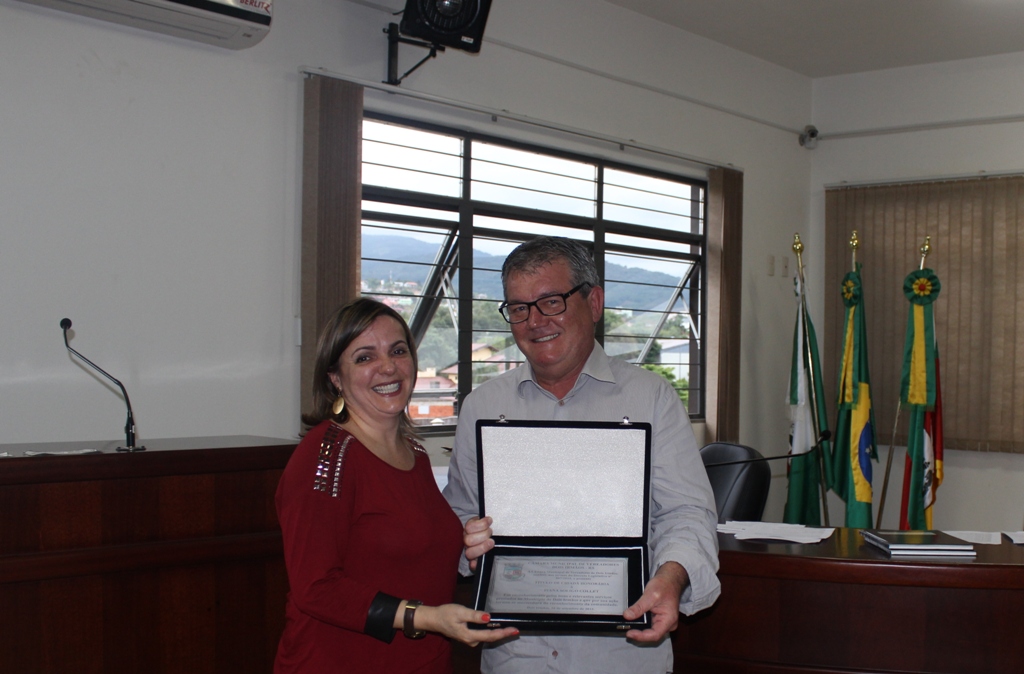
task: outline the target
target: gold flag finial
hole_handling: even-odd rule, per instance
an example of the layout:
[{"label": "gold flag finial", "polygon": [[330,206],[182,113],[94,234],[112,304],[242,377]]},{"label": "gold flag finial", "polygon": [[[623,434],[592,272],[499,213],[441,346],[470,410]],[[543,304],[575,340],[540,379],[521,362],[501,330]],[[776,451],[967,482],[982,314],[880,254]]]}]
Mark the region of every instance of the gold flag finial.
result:
[{"label": "gold flag finial", "polygon": [[924,269],[925,265],[926,258],[931,251],[930,236],[926,236],[924,242],[920,248],[921,258],[920,269]]},{"label": "gold flag finial", "polygon": [[849,242],[849,246],[852,252],[852,268],[855,273],[857,270],[856,259],[857,251],[860,246],[860,242],[857,231],[853,229]]},{"label": "gold flag finial", "polygon": [[800,239],[799,233],[795,233],[792,249],[796,256],[797,264],[797,273],[801,283],[803,283],[803,269],[802,254],[804,247]]}]

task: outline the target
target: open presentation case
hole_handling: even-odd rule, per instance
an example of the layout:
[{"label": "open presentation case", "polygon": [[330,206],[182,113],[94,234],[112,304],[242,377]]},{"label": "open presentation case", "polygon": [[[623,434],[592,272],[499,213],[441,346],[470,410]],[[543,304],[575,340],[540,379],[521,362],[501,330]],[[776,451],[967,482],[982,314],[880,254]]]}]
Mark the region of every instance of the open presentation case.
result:
[{"label": "open presentation case", "polygon": [[516,626],[521,630],[565,633],[610,632],[650,628],[650,613],[628,622],[621,614],[641,596],[650,577],[647,541],[651,429],[648,423],[614,422],[529,422],[500,420],[477,421],[477,457],[481,516],[491,516],[495,547],[479,559],[474,609],[488,612],[492,618],[485,628]]}]

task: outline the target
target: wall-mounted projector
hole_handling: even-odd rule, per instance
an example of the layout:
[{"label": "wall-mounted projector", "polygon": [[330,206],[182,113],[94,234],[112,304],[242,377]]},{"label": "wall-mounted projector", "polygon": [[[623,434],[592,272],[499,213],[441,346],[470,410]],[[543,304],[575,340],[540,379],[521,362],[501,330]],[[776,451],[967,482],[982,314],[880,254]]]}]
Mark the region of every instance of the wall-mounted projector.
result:
[{"label": "wall-mounted projector", "polygon": [[194,40],[230,49],[242,49],[259,43],[270,30],[272,11],[272,0],[22,0],[30,3],[177,37]]}]

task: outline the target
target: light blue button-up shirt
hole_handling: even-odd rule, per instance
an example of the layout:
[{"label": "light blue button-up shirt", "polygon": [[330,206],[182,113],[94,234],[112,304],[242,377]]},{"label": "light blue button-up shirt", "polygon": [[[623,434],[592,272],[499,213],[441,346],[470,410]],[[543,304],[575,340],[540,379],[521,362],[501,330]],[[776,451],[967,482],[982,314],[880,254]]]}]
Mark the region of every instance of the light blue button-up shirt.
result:
[{"label": "light blue button-up shirt", "polygon": [[[562,421],[620,421],[623,417],[652,424],[651,498],[648,531],[652,576],[663,563],[676,561],[686,569],[690,583],[681,596],[680,611],[689,615],[711,606],[720,594],[714,498],[687,414],[676,392],[663,377],[621,360],[610,358],[597,343],[573,389],[561,401],[537,384],[527,363],[480,386],[467,398],[461,410],[444,495],[463,522],[479,513],[475,428],[477,419],[492,419]],[[668,638],[657,644],[635,644],[620,636],[522,636],[498,647],[485,647],[482,657],[483,671],[492,674],[521,674],[526,672],[636,674],[671,672],[673,652]],[[463,557],[460,572],[469,574],[468,564]]]}]

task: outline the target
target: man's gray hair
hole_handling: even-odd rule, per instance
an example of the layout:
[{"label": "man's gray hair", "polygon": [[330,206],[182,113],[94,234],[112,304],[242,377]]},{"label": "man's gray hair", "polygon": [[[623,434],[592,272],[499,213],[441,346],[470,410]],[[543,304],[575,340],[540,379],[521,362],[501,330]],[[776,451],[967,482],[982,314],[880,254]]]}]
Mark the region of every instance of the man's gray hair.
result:
[{"label": "man's gray hair", "polygon": [[588,296],[591,288],[599,286],[600,282],[594,261],[588,248],[578,241],[563,237],[541,236],[523,243],[512,251],[503,264],[501,274],[503,290],[507,299],[507,285],[509,276],[514,273],[533,274],[542,266],[563,259],[569,266],[572,286],[588,284],[581,292],[584,297]]}]

